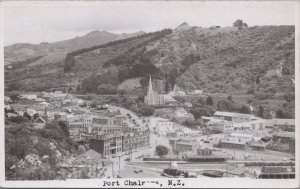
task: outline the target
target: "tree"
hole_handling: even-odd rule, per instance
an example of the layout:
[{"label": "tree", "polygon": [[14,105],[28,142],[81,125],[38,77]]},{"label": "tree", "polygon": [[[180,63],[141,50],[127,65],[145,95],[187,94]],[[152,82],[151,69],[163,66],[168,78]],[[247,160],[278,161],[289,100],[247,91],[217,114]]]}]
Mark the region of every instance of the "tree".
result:
[{"label": "tree", "polygon": [[155,109],[152,107],[145,104],[141,106],[139,111],[142,116],[149,116],[153,115]]},{"label": "tree", "polygon": [[22,116],[17,116],[15,117],[11,117],[11,121],[17,123],[23,123],[28,122],[30,121],[26,118]]},{"label": "tree", "polygon": [[249,114],[250,113],[250,109],[248,107],[244,106],[242,106],[239,111],[241,113],[245,114]]},{"label": "tree", "polygon": [[27,112],[26,112],[24,112],[23,117],[27,118],[30,122],[32,118]]},{"label": "tree", "polygon": [[280,109],[276,111],[276,117],[279,118],[284,118],[283,110]]},{"label": "tree", "polygon": [[156,148],[156,154],[161,157],[168,154],[169,149],[165,146],[161,145],[158,145]]},{"label": "tree", "polygon": [[78,154],[82,154],[86,152],[86,150],[84,146],[83,145],[79,145],[78,148]]},{"label": "tree", "polygon": [[166,80],[165,85],[165,92],[169,92],[170,89],[169,84]]},{"label": "tree", "polygon": [[80,84],[78,84],[76,90],[76,91],[80,91],[81,89]]},{"label": "tree", "polygon": [[264,118],[264,108],[261,106],[259,106],[258,115],[259,117]]},{"label": "tree", "polygon": [[19,95],[17,94],[13,94],[11,95],[10,96],[10,97],[13,103],[14,102],[15,102],[19,100]]},{"label": "tree", "polygon": [[198,100],[198,103],[203,106],[204,106],[206,102],[205,101],[201,96]]},{"label": "tree", "polygon": [[99,85],[97,88],[97,94],[116,94],[117,92],[117,88],[114,86],[110,84],[101,84],[103,85]]},{"label": "tree", "polygon": [[233,101],[233,99],[231,95],[230,94],[227,98],[229,101]]},{"label": "tree", "polygon": [[36,120],[39,116],[38,112],[37,114],[36,112],[32,117],[32,121]]},{"label": "tree", "polygon": [[208,96],[206,100],[206,104],[210,106],[214,105],[214,104],[213,100],[211,96]]},{"label": "tree", "polygon": [[210,112],[206,109],[204,108],[194,108],[190,110],[191,114],[193,114],[194,118],[197,119],[201,118],[203,116],[211,116]]},{"label": "tree", "polygon": [[223,100],[218,101],[217,106],[217,110],[220,111],[229,111],[229,112],[234,110],[234,108],[232,102],[223,99]]},{"label": "tree", "polygon": [[70,135],[68,128],[68,125],[64,122],[60,121],[59,123],[58,121],[58,124],[61,128],[63,131],[65,136],[67,137],[71,136]]},{"label": "tree", "polygon": [[242,29],[242,28],[244,25],[243,21],[241,19],[237,19],[239,20],[236,20],[233,24],[234,27],[238,27],[239,30]]}]

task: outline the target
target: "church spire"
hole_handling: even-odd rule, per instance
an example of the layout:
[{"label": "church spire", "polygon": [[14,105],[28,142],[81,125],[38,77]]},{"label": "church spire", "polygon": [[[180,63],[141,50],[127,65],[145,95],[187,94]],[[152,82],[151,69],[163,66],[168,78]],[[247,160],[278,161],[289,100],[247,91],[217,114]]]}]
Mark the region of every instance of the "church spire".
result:
[{"label": "church spire", "polygon": [[147,95],[149,95],[153,94],[153,90],[152,86],[151,75],[149,75],[150,79],[149,77],[149,84],[148,88]]}]

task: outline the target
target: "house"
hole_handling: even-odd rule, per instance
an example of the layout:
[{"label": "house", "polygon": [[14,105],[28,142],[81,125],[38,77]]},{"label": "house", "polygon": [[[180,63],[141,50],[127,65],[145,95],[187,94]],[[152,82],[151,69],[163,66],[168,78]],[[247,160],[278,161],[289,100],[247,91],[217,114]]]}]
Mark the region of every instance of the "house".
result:
[{"label": "house", "polygon": [[246,141],[244,140],[238,139],[238,140],[230,138],[222,138],[221,140],[220,138],[219,146],[220,148],[224,148],[235,149],[245,150],[246,146]]},{"label": "house", "polygon": [[214,113],[214,117],[217,119],[225,120],[235,122],[237,123],[242,122],[247,122],[255,120],[257,120],[257,116],[256,118],[254,115],[250,114],[245,114],[230,112],[225,112],[217,111]]},{"label": "house", "polygon": [[267,145],[268,144],[260,140],[259,141],[255,141],[253,138],[248,144],[251,148],[252,150],[259,151],[265,151]]},{"label": "house", "polygon": [[187,94],[192,95],[202,95],[203,93],[203,91],[201,90],[193,90]]},{"label": "house", "polygon": [[274,128],[279,129],[285,131],[291,131],[291,132],[295,131],[295,119],[272,119],[272,120],[274,124]]},{"label": "house", "polygon": [[115,118],[111,117],[101,117],[97,118],[93,118],[91,128],[92,129],[92,133],[97,134],[113,133],[116,132],[122,132],[122,125],[116,125],[115,122]]},{"label": "house", "polygon": [[35,101],[38,102],[45,102],[45,99],[41,98],[36,98]]},{"label": "house", "polygon": [[179,117],[185,117],[189,116],[188,112],[182,107],[177,107],[175,113],[176,116]]},{"label": "house", "polygon": [[211,120],[206,123],[208,129],[214,132],[219,133],[229,133],[233,132],[234,128],[233,127],[233,123],[230,121],[217,119],[213,118],[214,119],[209,119]]},{"label": "house", "polygon": [[47,117],[43,116],[38,116],[33,122],[34,128],[39,128],[40,129],[44,128],[44,127],[47,123],[48,120]]},{"label": "house", "polygon": [[185,102],[184,105],[185,106],[189,108],[192,108],[193,106],[191,102]]},{"label": "house", "polygon": [[70,134],[70,138],[74,139],[79,138],[80,138],[79,136],[81,135],[79,134],[84,132],[84,126],[83,122],[77,121],[72,121],[74,122],[69,122],[69,126],[68,129]]},{"label": "house", "polygon": [[99,116],[93,115],[88,115],[88,116],[84,118],[84,127],[90,127],[92,124],[93,119],[95,118],[99,118]]},{"label": "house", "polygon": [[138,132],[132,132],[128,133],[128,132],[124,134],[122,141],[122,150],[123,152],[142,147],[149,146],[150,144],[150,129]]},{"label": "house", "polygon": [[37,111],[35,109],[31,108],[27,108],[26,112],[32,117],[33,115],[37,113]]},{"label": "house", "polygon": [[104,157],[110,158],[114,158],[122,154],[122,142],[123,134],[121,133],[112,133],[110,134],[95,135],[91,140],[90,138],[90,148],[101,154]]},{"label": "house", "polygon": [[173,138],[169,138],[169,143],[172,148],[172,151],[177,152],[175,151],[180,152],[191,151],[195,150],[198,145],[195,140],[188,137],[171,137]]},{"label": "house", "polygon": [[158,133],[156,134],[163,135],[167,135],[167,133],[172,132],[174,129],[174,127],[176,123],[173,122],[168,119],[159,118],[155,118],[154,121],[152,118],[150,125],[154,128],[152,129]]}]

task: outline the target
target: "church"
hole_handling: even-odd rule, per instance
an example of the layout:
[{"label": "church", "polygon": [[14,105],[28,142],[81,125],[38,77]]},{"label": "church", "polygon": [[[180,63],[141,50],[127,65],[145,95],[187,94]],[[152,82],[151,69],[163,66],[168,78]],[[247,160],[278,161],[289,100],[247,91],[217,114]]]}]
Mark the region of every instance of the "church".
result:
[{"label": "church", "polygon": [[147,94],[144,99],[144,103],[148,105],[154,106],[157,105],[171,105],[175,103],[177,103],[177,101],[173,98],[171,94],[160,94],[153,89],[152,81],[150,75],[149,81],[149,85],[148,87]]},{"label": "church", "polygon": [[148,88],[147,93],[147,94],[144,99],[144,103],[148,105],[154,106],[155,105],[164,105],[165,103],[164,95],[160,94],[159,94],[155,91],[153,89],[151,77],[151,75],[150,75]]}]

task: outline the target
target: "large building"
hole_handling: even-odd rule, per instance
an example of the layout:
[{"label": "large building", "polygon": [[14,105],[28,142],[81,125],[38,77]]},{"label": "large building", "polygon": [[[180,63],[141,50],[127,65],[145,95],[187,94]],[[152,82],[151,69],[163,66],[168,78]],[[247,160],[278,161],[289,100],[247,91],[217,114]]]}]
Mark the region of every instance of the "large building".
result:
[{"label": "large building", "polygon": [[111,134],[96,135],[91,139],[90,140],[90,148],[96,151],[102,155],[103,157],[112,158],[122,155],[122,142],[123,134],[121,133],[113,133]]},{"label": "large building", "polygon": [[144,99],[144,103],[150,105],[164,105],[165,103],[164,96],[160,94],[158,94],[155,90],[154,92],[151,79],[151,75],[149,79],[149,84],[147,92],[147,94]]},{"label": "large building", "polygon": [[121,150],[125,151],[123,152],[138,148],[143,147],[149,146],[150,144],[150,130],[148,129],[146,130],[133,132],[129,132],[125,133],[125,134],[122,141],[123,141],[123,149]]},{"label": "large building", "polygon": [[243,122],[247,122],[255,120],[257,120],[257,117],[256,117],[251,114],[245,114],[230,112],[225,112],[217,111],[214,113],[214,117],[217,119],[225,120],[234,122],[238,123]]},{"label": "large building", "polygon": [[109,133],[122,132],[123,127],[121,126],[123,125],[117,125],[115,121],[116,121],[115,118],[111,117],[103,117],[99,118],[93,118],[91,127],[93,128],[91,130],[93,134],[104,134]]}]

